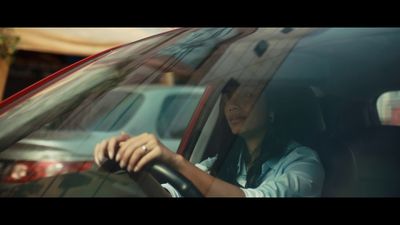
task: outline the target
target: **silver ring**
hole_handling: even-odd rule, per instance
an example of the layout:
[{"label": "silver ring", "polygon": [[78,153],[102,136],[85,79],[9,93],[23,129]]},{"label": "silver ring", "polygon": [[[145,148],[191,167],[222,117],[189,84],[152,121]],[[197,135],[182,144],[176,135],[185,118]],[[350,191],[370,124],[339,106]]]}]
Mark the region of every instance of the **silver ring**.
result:
[{"label": "silver ring", "polygon": [[143,152],[146,153],[150,150],[145,146],[147,145],[142,145],[142,147],[141,147]]}]

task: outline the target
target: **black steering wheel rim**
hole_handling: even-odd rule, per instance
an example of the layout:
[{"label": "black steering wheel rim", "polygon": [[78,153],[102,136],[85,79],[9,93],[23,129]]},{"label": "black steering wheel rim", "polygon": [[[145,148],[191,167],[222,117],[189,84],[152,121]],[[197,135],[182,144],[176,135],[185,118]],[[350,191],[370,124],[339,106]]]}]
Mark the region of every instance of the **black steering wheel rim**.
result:
[{"label": "black steering wheel rim", "polygon": [[159,162],[155,162],[145,167],[145,170],[149,172],[156,179],[159,181],[163,181],[164,180],[174,187],[183,197],[204,197],[202,194],[194,184],[187,178],[175,170],[170,167],[169,165]]},{"label": "black steering wheel rim", "polygon": [[[164,182],[168,183],[174,187],[183,197],[204,197],[195,185],[187,178],[166,164],[159,162],[152,162],[143,168],[149,173],[160,183],[164,183]],[[122,170],[126,170],[121,168],[117,162],[113,160],[108,160],[102,164],[100,168],[106,171],[111,173]]]}]

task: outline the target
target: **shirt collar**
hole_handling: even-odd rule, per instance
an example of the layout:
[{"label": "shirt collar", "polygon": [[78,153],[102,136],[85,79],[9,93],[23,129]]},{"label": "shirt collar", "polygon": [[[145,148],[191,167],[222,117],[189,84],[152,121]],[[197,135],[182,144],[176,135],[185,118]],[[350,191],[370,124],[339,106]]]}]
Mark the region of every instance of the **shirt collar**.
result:
[{"label": "shirt collar", "polygon": [[291,141],[286,148],[285,152],[282,153],[284,154],[280,154],[276,156],[265,161],[262,166],[262,170],[263,172],[267,169],[266,167],[270,168],[268,169],[273,169],[275,165],[279,162],[282,157],[290,153],[291,151],[299,146],[300,146],[300,144],[294,141]]},{"label": "shirt collar", "polygon": [[[290,153],[293,149],[294,149],[301,145],[300,144],[294,141],[290,141],[286,148],[284,152],[266,160],[262,165],[261,168],[262,170],[261,174],[263,174],[268,170],[272,169],[273,170],[276,165],[280,160],[282,157]],[[245,174],[247,174],[247,171],[243,151],[240,153],[238,165],[240,171],[241,171]],[[264,140],[260,146],[261,148],[265,147],[265,143]],[[248,146],[244,145],[245,148],[248,148],[246,147]],[[246,149],[245,149],[246,151],[248,150]]]}]

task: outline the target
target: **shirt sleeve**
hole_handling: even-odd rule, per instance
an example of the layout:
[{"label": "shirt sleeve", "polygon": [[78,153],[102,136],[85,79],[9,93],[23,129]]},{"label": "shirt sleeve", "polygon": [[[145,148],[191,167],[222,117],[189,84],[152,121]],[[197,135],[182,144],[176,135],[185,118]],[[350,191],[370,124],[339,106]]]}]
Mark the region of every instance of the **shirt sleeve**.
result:
[{"label": "shirt sleeve", "polygon": [[[194,165],[203,171],[209,173],[210,171],[211,166],[212,166],[217,158],[217,156],[215,156],[202,161],[202,162],[196,164]],[[168,183],[165,183],[160,185],[170,193],[172,197],[182,197],[182,196],[173,186]]]},{"label": "shirt sleeve", "polygon": [[202,162],[196,164],[194,165],[203,171],[209,173],[212,166],[216,160],[217,158],[217,156],[213,156],[215,157],[212,157],[202,161]]},{"label": "shirt sleeve", "polygon": [[316,197],[320,196],[325,175],[324,170],[317,154],[311,149],[303,146],[297,148],[287,155],[280,164],[281,166],[282,172],[275,176],[266,178],[262,184],[256,188],[241,188],[245,194],[246,197]]}]

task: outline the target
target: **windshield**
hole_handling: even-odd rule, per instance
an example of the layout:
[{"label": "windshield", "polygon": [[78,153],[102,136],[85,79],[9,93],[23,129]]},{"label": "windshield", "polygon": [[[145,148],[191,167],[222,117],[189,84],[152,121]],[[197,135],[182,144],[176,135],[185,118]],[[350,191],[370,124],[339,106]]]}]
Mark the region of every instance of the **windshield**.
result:
[{"label": "windshield", "polygon": [[[65,151],[77,151],[77,145],[72,148],[58,144],[60,136],[65,140],[67,136],[70,143],[74,142],[78,139],[92,139],[91,143],[98,141],[103,137],[115,134],[122,130],[133,133],[142,132],[153,132],[158,131],[172,149],[176,149],[184,129],[203,92],[204,88],[190,85],[172,83],[162,77],[169,74],[138,60],[133,59],[142,53],[138,49],[142,48],[147,45],[154,47],[155,42],[167,37],[160,36],[146,41],[137,43],[116,50],[73,72],[63,79],[51,85],[45,89],[30,97],[22,103],[1,115],[0,125],[3,129],[0,134],[3,146],[11,141],[6,139],[16,134],[29,135],[18,143],[35,143],[40,140],[42,145],[44,140],[50,140],[46,145],[54,146]],[[179,126],[172,130],[173,135],[168,131],[168,124],[164,121],[174,121],[175,117],[179,118]],[[79,154],[90,154],[91,147],[79,150]],[[86,141],[81,141],[82,145],[89,146]],[[89,137],[82,138],[83,133]],[[80,133],[79,138],[75,134]]]},{"label": "windshield", "polygon": [[[95,143],[108,136],[117,134],[122,131],[137,134],[143,132],[156,133],[167,146],[176,151],[184,131],[207,85],[196,85],[188,74],[196,70],[218,45],[222,42],[239,35],[238,29],[227,29],[205,28],[193,33],[186,34],[182,31],[171,32],[118,48],[99,57],[79,67],[60,75],[58,80],[49,84],[26,99],[0,115],[0,143],[2,150],[13,144],[19,144],[41,145],[58,150],[72,152],[83,155],[90,155]],[[206,43],[195,54],[189,50],[197,47],[199,43]]]},{"label": "windshield", "polygon": [[[399,178],[390,176],[398,166],[398,130],[380,125],[376,100],[382,93],[399,90],[398,72],[400,29],[386,28],[341,29],[275,28],[195,28],[181,29],[117,48],[61,74],[57,78],[0,110],[0,175],[1,179],[0,195],[45,196],[95,196],[99,193],[109,194],[114,187],[113,196],[142,196],[145,188],[139,188],[121,176],[108,179],[113,173],[104,174],[92,169],[94,148],[101,141],[124,132],[133,135],[151,133],[170,150],[182,155],[192,163],[200,163],[208,174],[252,191],[260,187],[260,196],[279,196],[316,186],[311,192],[293,196],[315,196],[335,194],[337,187],[346,189],[347,181],[356,181],[359,187],[371,187],[370,192],[389,186],[398,196]],[[271,139],[260,146],[268,150],[261,154],[261,148],[253,146],[259,153],[253,160],[246,152],[243,140],[250,141],[267,135]],[[290,173],[286,172],[297,168],[291,163],[305,164],[313,161],[318,167],[318,174],[326,173],[326,177],[313,175],[307,166]],[[13,189],[15,183],[35,183],[29,187]],[[298,176],[312,174],[304,180],[306,185],[298,185]],[[299,147],[293,155],[289,152],[298,144],[308,147],[311,152]],[[266,160],[270,153],[284,160]],[[287,189],[273,188],[282,186],[280,181],[288,184]],[[341,148],[349,140],[353,140],[353,145]],[[397,115],[395,109],[385,114]],[[374,128],[387,129],[384,133]],[[56,176],[68,173],[72,176]],[[143,144],[144,153],[148,150]],[[314,158],[314,152],[320,159]]]},{"label": "windshield", "polygon": [[[278,68],[299,40],[313,31],[313,29],[297,29],[286,34],[278,28],[266,29],[238,28],[198,28],[189,30],[178,30],[124,46],[106,53],[80,66],[59,75],[58,79],[44,85],[7,109],[0,109],[0,159],[9,169],[1,170],[8,181],[17,182],[28,181],[58,174],[46,170],[55,171],[63,167],[58,164],[52,164],[54,160],[63,162],[92,161],[93,150],[96,144],[107,138],[126,132],[132,135],[137,135],[146,132],[155,134],[168,149],[190,155],[210,112],[217,103],[221,92],[226,83],[233,78],[243,83],[257,83],[261,89],[265,88]],[[44,164],[45,172],[36,174],[34,178],[26,178],[26,171],[44,161],[51,164]],[[282,34],[293,38],[281,38]],[[77,168],[88,168],[84,164]]]},{"label": "windshield", "polygon": [[[82,157],[90,161],[94,146],[103,139],[125,132],[135,135],[145,132],[154,133],[171,151],[177,151],[186,128],[207,89],[211,87],[218,92],[230,77],[243,77],[242,71],[250,65],[233,62],[262,59],[268,47],[265,41],[258,41],[261,35],[273,35],[278,29],[269,29],[258,32],[254,29],[234,28],[199,28],[188,31],[184,29],[170,32],[117,48],[79,66],[58,75],[56,79],[43,85],[9,107],[3,107],[0,112],[0,159],[23,160],[53,159],[55,154],[62,154],[62,159],[71,160],[75,157]],[[272,66],[264,67],[259,62],[257,66],[262,69],[254,79],[262,80],[261,84],[265,85],[272,73],[264,73],[275,69],[283,58],[279,57]],[[282,52],[288,52],[296,43],[292,40]],[[208,96],[210,107],[217,101],[216,96]],[[238,39],[249,40],[237,45],[230,45]],[[244,55],[235,53],[246,49],[251,50]],[[309,30],[299,30],[299,35],[305,35]],[[256,42],[255,48],[247,46]],[[188,141],[194,142],[195,138]],[[29,154],[35,151],[39,153]]]}]

